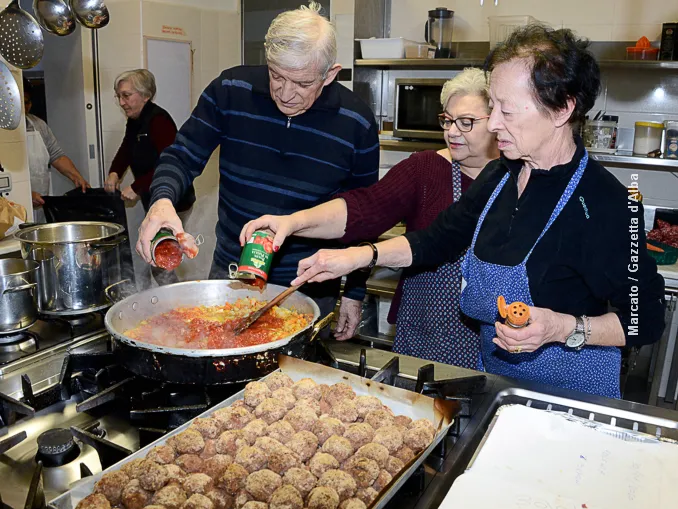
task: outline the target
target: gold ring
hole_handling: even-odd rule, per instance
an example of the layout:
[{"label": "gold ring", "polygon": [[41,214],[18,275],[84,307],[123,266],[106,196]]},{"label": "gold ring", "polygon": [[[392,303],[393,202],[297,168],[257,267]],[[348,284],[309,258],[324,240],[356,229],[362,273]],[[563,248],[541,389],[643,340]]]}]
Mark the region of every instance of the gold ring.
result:
[{"label": "gold ring", "polygon": [[513,353],[518,354],[522,352],[522,348],[521,346],[517,346],[514,350]]}]

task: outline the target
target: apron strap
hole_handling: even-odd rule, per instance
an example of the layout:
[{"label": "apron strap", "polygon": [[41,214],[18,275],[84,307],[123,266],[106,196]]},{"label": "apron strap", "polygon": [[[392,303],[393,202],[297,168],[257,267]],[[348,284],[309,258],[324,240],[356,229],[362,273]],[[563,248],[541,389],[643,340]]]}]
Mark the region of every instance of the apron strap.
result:
[{"label": "apron strap", "polygon": [[454,161],[452,163],[452,172],[453,194],[453,202],[456,203],[460,199],[462,192],[462,182],[460,162]]},{"label": "apron strap", "polygon": [[474,232],[472,243],[470,247],[469,252],[474,252],[475,247],[477,238],[481,227],[490,208],[496,199],[501,190],[504,186],[509,176],[508,171],[503,178],[497,186],[494,191],[482,212],[478,220],[476,228]]}]

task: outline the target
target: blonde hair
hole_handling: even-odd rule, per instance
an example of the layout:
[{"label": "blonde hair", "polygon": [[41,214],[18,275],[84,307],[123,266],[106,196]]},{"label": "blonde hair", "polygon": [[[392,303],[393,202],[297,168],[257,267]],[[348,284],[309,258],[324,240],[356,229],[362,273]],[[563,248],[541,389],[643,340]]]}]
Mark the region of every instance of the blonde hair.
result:
[{"label": "blonde hair", "polygon": [[272,22],[265,37],[265,52],[267,62],[283,69],[300,70],[312,65],[316,67],[323,79],[331,67],[336,63],[337,53],[336,34],[334,26],[319,13],[322,7],[318,2],[311,1],[309,5],[281,13]]},{"label": "blonde hair", "polygon": [[457,95],[475,95],[483,97],[489,104],[489,85],[484,71],[478,68],[465,68],[461,73],[446,82],[443,86],[440,99],[444,110],[450,98]]},{"label": "blonde hair", "polygon": [[139,94],[152,100],[155,97],[157,89],[154,75],[149,71],[145,69],[138,69],[124,72],[117,76],[114,82],[114,90],[117,94],[119,85],[122,82],[128,82]]}]

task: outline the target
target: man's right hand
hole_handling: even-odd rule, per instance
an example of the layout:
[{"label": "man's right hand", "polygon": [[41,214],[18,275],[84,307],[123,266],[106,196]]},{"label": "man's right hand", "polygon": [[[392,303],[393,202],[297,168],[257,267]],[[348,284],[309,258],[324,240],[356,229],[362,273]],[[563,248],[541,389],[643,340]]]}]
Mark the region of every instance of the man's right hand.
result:
[{"label": "man's right hand", "polygon": [[111,172],[108,176],[105,182],[104,187],[105,191],[109,193],[114,193],[116,189],[119,189],[119,177],[117,173]]},{"label": "man's right hand", "polygon": [[176,212],[174,207],[169,199],[160,199],[151,206],[139,229],[139,238],[135,248],[137,252],[148,264],[155,265],[152,260],[150,248],[151,241],[161,228],[167,228],[173,231],[175,236],[184,232],[182,223]]},{"label": "man's right hand", "polygon": [[44,205],[44,201],[42,197],[43,196],[36,192],[32,192],[32,202],[34,207],[39,207],[43,205]]},{"label": "man's right hand", "polygon": [[274,251],[276,253],[287,237],[295,233],[299,229],[292,215],[277,216],[271,215],[264,215],[245,224],[240,234],[240,243],[242,247],[256,230],[269,230],[274,233],[273,246]]}]

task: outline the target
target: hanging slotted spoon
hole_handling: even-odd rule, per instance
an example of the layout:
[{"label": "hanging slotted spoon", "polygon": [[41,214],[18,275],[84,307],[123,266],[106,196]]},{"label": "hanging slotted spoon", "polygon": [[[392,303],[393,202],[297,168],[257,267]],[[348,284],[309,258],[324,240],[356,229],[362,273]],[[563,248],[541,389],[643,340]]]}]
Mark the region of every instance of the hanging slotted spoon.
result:
[{"label": "hanging slotted spoon", "polygon": [[108,24],[110,18],[108,10],[103,0],[70,0],[70,6],[75,15],[77,21],[87,28],[94,29],[102,28]]},{"label": "hanging slotted spoon", "polygon": [[0,128],[8,130],[14,130],[19,126],[21,115],[21,100],[18,87],[16,82],[8,67],[4,63],[0,62]]},{"label": "hanging slotted spoon", "polygon": [[0,14],[0,54],[7,62],[21,69],[29,69],[38,64],[42,58],[44,47],[43,35],[39,25],[32,16],[20,8],[17,0],[13,0]]},{"label": "hanging slotted spoon", "polygon": [[66,0],[33,0],[33,10],[38,23],[47,31],[58,36],[65,36],[71,34],[76,28],[75,18]]}]

